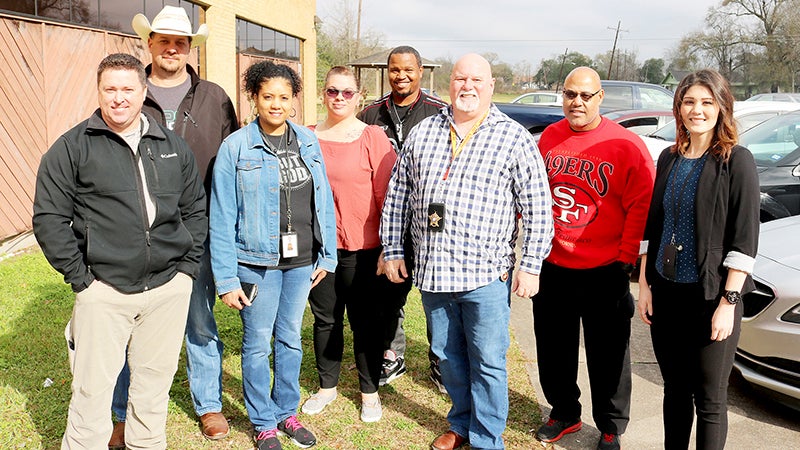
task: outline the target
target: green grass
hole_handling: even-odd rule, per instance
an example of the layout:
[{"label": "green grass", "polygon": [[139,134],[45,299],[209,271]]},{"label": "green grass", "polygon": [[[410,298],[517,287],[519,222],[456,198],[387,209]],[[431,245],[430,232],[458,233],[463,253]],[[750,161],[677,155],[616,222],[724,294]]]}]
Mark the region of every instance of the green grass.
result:
[{"label": "green grass", "polygon": [[[71,380],[68,364],[63,329],[70,316],[74,297],[59,275],[49,266],[39,250],[0,261],[0,359],[0,449],[57,449],[65,427]],[[352,343],[348,332],[338,399],[327,408],[325,413],[315,416],[300,414],[299,419],[318,436],[317,449],[427,449],[434,438],[447,429],[448,398],[438,393],[428,379],[424,316],[417,291],[413,291],[406,309],[407,353],[408,373],[379,392],[385,409],[383,418],[379,423],[366,424],[359,421],[360,396],[352,356]],[[191,403],[183,355],[172,386],[167,430],[169,449],[252,449],[251,429],[241,394],[241,325],[238,313],[218,302],[215,310],[220,334],[225,344],[223,384],[223,411],[231,422],[231,436],[223,441],[211,442],[202,437]],[[513,341],[508,355],[510,407],[508,426],[504,435],[508,449],[543,448],[528,432],[542,421],[525,368],[524,357]],[[301,372],[301,403],[318,388],[312,348],[311,313],[307,308],[303,329],[304,355]],[[283,440],[284,448],[295,448],[288,441]],[[52,380],[52,385],[44,387],[46,379]]]}]

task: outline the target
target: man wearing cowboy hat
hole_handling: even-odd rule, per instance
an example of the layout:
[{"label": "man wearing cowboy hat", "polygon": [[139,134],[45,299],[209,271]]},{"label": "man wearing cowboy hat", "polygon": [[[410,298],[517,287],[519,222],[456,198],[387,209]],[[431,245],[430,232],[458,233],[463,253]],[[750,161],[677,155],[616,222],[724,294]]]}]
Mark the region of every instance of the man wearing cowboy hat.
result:
[{"label": "man wearing cowboy hat", "polygon": [[[186,11],[181,7],[165,6],[150,23],[143,14],[137,14],[132,21],[132,27],[146,44],[153,61],[146,68],[148,88],[143,110],[187,141],[194,155],[208,195],[210,188],[213,162],[222,140],[239,127],[233,103],[223,89],[212,82],[201,80],[193,68],[187,63],[191,47],[205,42],[208,36],[208,27],[202,23],[194,34]],[[200,274],[194,281],[185,334],[188,378],[195,410],[201,421],[203,436],[213,440],[225,438],[229,432],[228,422],[222,413],[222,358],[223,346],[218,334],[213,311],[216,296],[211,271],[207,242],[200,263]],[[124,435],[129,377],[126,365],[117,383],[112,410],[117,418],[109,448],[124,448]]]}]

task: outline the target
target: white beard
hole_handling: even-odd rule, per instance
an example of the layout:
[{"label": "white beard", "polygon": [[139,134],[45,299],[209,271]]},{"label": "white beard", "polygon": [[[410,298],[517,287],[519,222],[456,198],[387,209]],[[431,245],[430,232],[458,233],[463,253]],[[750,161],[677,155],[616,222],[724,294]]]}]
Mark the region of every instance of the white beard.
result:
[{"label": "white beard", "polygon": [[[454,104],[457,109],[462,112],[469,113],[473,112],[479,107],[480,101],[475,91],[470,91],[468,92],[462,92],[457,96]],[[476,97],[470,97],[466,98],[461,96],[461,94],[474,94]]]}]

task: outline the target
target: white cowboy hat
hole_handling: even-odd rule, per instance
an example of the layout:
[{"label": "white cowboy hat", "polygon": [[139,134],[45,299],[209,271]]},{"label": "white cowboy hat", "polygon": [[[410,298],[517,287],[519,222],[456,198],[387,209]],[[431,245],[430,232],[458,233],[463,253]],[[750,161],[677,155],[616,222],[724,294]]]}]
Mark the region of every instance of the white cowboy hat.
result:
[{"label": "white cowboy hat", "polygon": [[132,26],[137,35],[143,40],[147,42],[152,32],[169,35],[187,36],[192,38],[192,46],[198,46],[203,44],[206,40],[208,36],[208,28],[206,24],[201,24],[198,28],[196,33],[192,33],[191,24],[186,11],[182,7],[166,6],[155,16],[151,25],[146,16],[140,13],[135,15],[132,21]]}]

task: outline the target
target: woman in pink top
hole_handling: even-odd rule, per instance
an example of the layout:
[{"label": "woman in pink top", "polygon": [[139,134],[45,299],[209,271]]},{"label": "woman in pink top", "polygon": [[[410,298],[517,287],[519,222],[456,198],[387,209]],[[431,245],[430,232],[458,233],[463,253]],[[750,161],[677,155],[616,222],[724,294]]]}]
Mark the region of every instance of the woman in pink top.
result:
[{"label": "woman in pink top", "polygon": [[384,198],[396,156],[390,142],[380,127],[368,125],[357,119],[355,114],[361,98],[360,89],[353,73],[345,67],[332,67],[326,76],[323,98],[328,117],[314,128],[320,142],[328,176],[333,193],[337,219],[338,265],[334,277],[327,277],[311,291],[310,302],[314,318],[314,346],[320,389],[303,404],[302,411],[308,414],[318,414],[336,398],[343,351],[343,332],[344,312],[346,308],[353,337],[354,352],[362,399],[361,421],[376,422],[382,417],[381,403],[377,392],[382,362],[382,331],[378,317],[380,310],[375,295],[380,282],[377,272],[379,258],[382,251],[378,231]]}]

